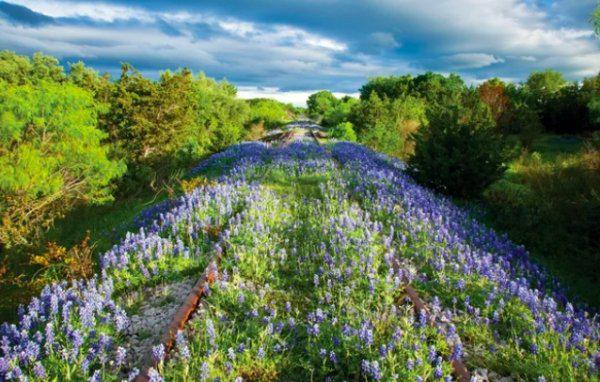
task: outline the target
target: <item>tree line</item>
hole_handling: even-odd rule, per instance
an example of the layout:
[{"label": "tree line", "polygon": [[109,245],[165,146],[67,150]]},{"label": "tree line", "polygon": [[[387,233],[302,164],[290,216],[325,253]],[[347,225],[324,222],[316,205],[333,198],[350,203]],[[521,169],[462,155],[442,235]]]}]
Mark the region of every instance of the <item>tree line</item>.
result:
[{"label": "tree line", "polygon": [[56,219],[81,204],[105,203],[113,198],[147,189],[156,189],[162,181],[183,171],[202,157],[244,139],[261,136],[263,129],[292,120],[297,111],[293,106],[266,99],[244,101],[236,97],[236,87],[226,81],[217,81],[202,74],[194,74],[188,69],[163,72],[157,80],[147,78],[129,64],[122,64],[120,76],[113,81],[108,74],[101,74],[80,62],[63,67],[56,58],[38,53],[30,57],[2,50],[0,59],[0,248],[34,243]]},{"label": "tree line", "polygon": [[[569,82],[556,70],[532,72],[525,82],[519,84],[507,83],[497,78],[490,79],[477,86],[467,86],[461,77],[455,74],[445,75],[429,72],[415,76],[407,75],[372,78],[361,87],[359,100],[349,97],[338,99],[330,92],[325,90],[312,94],[307,101],[309,115],[328,127],[335,138],[357,140],[385,153],[407,160],[413,175],[427,185],[452,195],[464,197],[477,195],[494,180],[500,177],[508,155],[519,150],[507,143],[515,144],[528,149],[536,137],[545,132],[576,135],[591,134],[600,129],[600,74],[577,82]],[[456,177],[457,172],[464,176]]]}]

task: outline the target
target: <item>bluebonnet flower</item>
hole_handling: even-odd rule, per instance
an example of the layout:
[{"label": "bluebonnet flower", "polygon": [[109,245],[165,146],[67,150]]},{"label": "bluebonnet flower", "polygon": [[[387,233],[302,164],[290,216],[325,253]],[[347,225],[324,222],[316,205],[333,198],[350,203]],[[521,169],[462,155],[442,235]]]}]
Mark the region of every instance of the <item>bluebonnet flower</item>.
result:
[{"label": "bluebonnet flower", "polygon": [[163,378],[157,370],[153,368],[150,368],[148,371],[149,382],[164,382],[164,380]]},{"label": "bluebonnet flower", "polygon": [[165,357],[165,348],[163,344],[158,344],[160,345],[153,346],[152,349],[152,353],[153,361],[157,363],[164,361]]},{"label": "bluebonnet flower", "polygon": [[202,362],[201,367],[201,369],[200,380],[203,381],[203,382],[208,380],[209,376],[209,367],[207,362]]},{"label": "bluebonnet flower", "polygon": [[119,346],[116,351],[115,362],[117,366],[119,366],[123,365],[126,358],[127,352],[125,348]]},{"label": "bluebonnet flower", "polygon": [[462,356],[462,345],[459,343],[454,346],[453,351],[451,356],[451,360],[460,360]]},{"label": "bluebonnet flower", "polygon": [[213,347],[215,346],[216,335],[214,325],[211,319],[207,319],[206,322],[206,330],[209,340],[210,345]]},{"label": "bluebonnet flower", "polygon": [[[35,377],[39,379],[45,379],[47,375],[46,373],[46,369],[44,367],[41,363],[42,362],[36,362],[33,368],[33,372]],[[2,373],[2,369],[0,366],[0,373]]]}]

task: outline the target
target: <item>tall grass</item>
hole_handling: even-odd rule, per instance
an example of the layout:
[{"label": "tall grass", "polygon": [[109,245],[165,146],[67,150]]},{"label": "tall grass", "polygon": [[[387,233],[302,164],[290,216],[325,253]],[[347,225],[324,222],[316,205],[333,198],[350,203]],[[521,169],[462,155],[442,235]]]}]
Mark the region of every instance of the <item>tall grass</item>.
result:
[{"label": "tall grass", "polygon": [[595,291],[595,286],[600,280],[600,169],[600,150],[590,145],[579,146],[579,151],[575,151],[575,142],[545,137],[536,148],[542,148],[541,152],[525,152],[511,164],[510,169],[505,177],[491,186],[485,193],[485,201],[490,212],[489,217],[495,227],[508,232],[512,239],[523,244],[528,248],[572,289],[575,294],[581,296],[587,303],[600,308],[600,298]]}]

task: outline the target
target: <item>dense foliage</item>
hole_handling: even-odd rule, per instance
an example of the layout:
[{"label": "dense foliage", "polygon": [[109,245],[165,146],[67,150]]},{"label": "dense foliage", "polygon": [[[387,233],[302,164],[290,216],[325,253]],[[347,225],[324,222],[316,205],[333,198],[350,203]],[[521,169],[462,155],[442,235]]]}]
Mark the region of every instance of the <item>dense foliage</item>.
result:
[{"label": "dense foliage", "polygon": [[111,199],[110,182],[124,172],[123,163],[108,159],[108,147],[100,143],[107,135],[97,128],[96,110],[93,98],[89,92],[73,85],[41,81],[34,84],[15,85],[0,81],[0,194],[0,213],[2,217],[2,226],[0,230],[0,243],[6,246],[28,243],[31,238],[50,225],[55,218],[77,204],[103,202]]},{"label": "dense foliage", "polygon": [[329,131],[330,136],[335,139],[353,142],[357,141],[357,136],[354,130],[352,123],[348,122],[341,122],[338,124]]},{"label": "dense foliage", "polygon": [[420,99],[410,96],[393,99],[386,96],[382,98],[374,91],[367,100],[363,100],[354,108],[349,118],[354,125],[360,141],[378,150],[387,154],[405,158],[412,154],[413,146],[410,136],[426,123],[425,108],[425,103]]},{"label": "dense foliage", "polygon": [[56,217],[78,205],[110,201],[117,185],[119,195],[130,195],[147,189],[158,190],[162,181],[185,169],[202,157],[247,138],[250,118],[268,119],[275,115],[281,116],[281,104],[267,100],[253,109],[244,101],[237,99],[235,87],[226,82],[218,82],[203,75],[194,75],[187,69],[163,72],[157,80],[148,79],[128,64],[123,65],[120,77],[113,82],[108,75],[101,75],[80,62],[70,65],[67,74],[56,58],[37,53],[31,58],[3,50],[0,54],[0,97],[2,140],[0,159],[2,163],[1,205],[2,223],[0,242],[5,246],[21,243],[36,243],[30,240],[50,225]]},{"label": "dense foliage", "polygon": [[503,150],[499,136],[496,132],[494,122],[489,109],[480,101],[476,95],[471,93],[465,96],[466,100],[459,104],[435,107],[428,113],[429,127],[417,132],[414,137],[416,142],[414,155],[410,157],[409,166],[414,177],[422,183],[450,195],[462,197],[470,197],[479,195],[487,186],[502,176],[503,170]]},{"label": "dense foliage", "polygon": [[307,111],[310,117],[317,119],[322,118],[328,110],[333,109],[338,100],[329,90],[323,90],[310,95],[307,100]]},{"label": "dense foliage", "polygon": [[250,123],[261,124],[267,129],[272,129],[283,125],[291,121],[297,112],[294,107],[272,99],[260,98],[246,100],[250,108]]}]

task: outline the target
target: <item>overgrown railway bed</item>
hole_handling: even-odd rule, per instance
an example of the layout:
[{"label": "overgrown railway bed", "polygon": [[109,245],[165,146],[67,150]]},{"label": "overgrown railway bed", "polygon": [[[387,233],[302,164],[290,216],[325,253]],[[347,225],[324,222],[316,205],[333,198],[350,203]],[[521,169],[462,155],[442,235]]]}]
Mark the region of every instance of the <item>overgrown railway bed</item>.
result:
[{"label": "overgrown railway bed", "polygon": [[528,260],[527,252],[470,218],[466,212],[416,184],[402,172],[403,164],[350,143],[320,144],[313,128],[294,128],[266,141],[235,145],[201,163],[191,174],[204,179],[199,188],[175,201],[158,205],[144,213],[139,232],[130,234],[102,258],[102,272],[96,280],[84,284],[51,286],[23,314],[19,326],[2,328],[0,380],[27,374],[31,379],[159,380],[284,381],[329,380],[333,381],[424,380],[598,380],[598,325],[596,319],[568,302],[543,270]]}]

